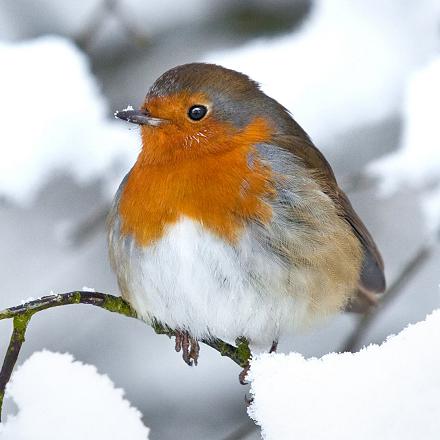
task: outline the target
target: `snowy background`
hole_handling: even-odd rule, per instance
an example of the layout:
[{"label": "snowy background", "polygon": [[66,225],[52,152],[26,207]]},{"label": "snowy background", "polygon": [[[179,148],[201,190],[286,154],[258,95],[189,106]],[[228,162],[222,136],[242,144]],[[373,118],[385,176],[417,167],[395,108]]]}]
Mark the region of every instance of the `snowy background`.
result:
[{"label": "snowy background", "polygon": [[[262,83],[262,89],[288,107],[332,164],[340,182],[382,249],[389,286],[406,274],[392,300],[363,335],[358,344],[379,343],[440,307],[440,246],[438,242],[440,218],[440,5],[439,0],[319,0],[173,1],[110,0],[105,1],[3,0],[0,6],[0,121],[0,274],[1,284],[0,309],[18,303],[23,299],[90,286],[97,290],[118,293],[108,264],[104,230],[105,213],[116,186],[135,159],[139,146],[138,131],[112,118],[114,110],[139,105],[149,85],[165,70],[180,63],[199,60],[215,62],[243,71]],[[16,428],[41,417],[31,407],[38,404],[23,392],[32,375],[64,370],[72,383],[65,382],[66,395],[77,389],[79,398],[69,402],[66,412],[81,406],[81,382],[97,390],[124,420],[131,420],[132,438],[146,438],[148,425],[150,440],[184,439],[260,439],[260,432],[247,415],[244,396],[248,389],[237,384],[238,366],[204,346],[198,368],[188,368],[174,351],[172,341],[157,335],[141,323],[86,306],[71,306],[39,313],[31,322],[20,363],[41,349],[72,354],[74,358],[46,353],[34,355],[17,376],[4,409],[10,417],[2,436],[8,440],[28,437]],[[312,333],[287,337],[280,344],[281,351],[297,351],[307,358],[342,349],[358,323],[358,317],[347,315],[335,318]],[[0,356],[8,343],[11,322],[1,321],[0,326]],[[105,438],[106,418],[97,414],[102,429],[94,438]],[[425,350],[436,349],[434,339],[427,340]],[[45,397],[58,401],[63,394],[54,392]],[[288,368],[302,368],[297,358]],[[374,406],[371,396],[365,396],[366,406]],[[260,372],[270,367],[262,360]],[[97,371],[78,362],[96,366]]]}]

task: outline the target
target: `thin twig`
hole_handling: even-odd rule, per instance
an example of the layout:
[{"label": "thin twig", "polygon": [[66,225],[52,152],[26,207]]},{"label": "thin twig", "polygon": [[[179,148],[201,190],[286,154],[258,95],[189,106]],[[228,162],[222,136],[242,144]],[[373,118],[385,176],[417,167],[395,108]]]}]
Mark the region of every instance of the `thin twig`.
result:
[{"label": "thin twig", "polygon": [[377,306],[363,315],[360,319],[358,324],[345,343],[341,351],[344,352],[351,352],[359,348],[360,342],[368,330],[381,313],[401,292],[403,288],[419,271],[432,254],[432,246],[423,246],[417,253],[407,264],[379,302]]},{"label": "thin twig", "polygon": [[46,296],[0,311],[0,320],[12,318],[30,313],[34,314],[45,309],[66,305],[77,304],[88,304],[100,307],[110,311],[118,313],[130,317],[137,318],[136,312],[131,308],[129,304],[119,297],[98,292],[82,291],[74,291],[66,293]]},{"label": "thin twig", "polygon": [[32,314],[26,315],[19,315],[13,318],[13,330],[10,341],[0,373],[0,423],[1,421],[1,412],[4,396],[4,391],[8,382],[9,382],[13,369],[17,361],[20,350],[22,345],[25,340],[25,333]]},{"label": "thin twig", "polygon": [[[81,291],[74,291],[66,293],[51,295],[0,311],[0,320],[7,319],[13,319],[13,331],[0,374],[0,422],[5,389],[17,361],[20,350],[23,343],[27,326],[32,316],[40,311],[55,307],[76,304],[87,304],[99,307],[111,312],[117,313],[132,318],[139,319],[134,309],[124,300],[120,297],[99,292]],[[236,341],[236,347],[218,339],[204,339],[200,341],[217,351],[223,356],[228,357],[238,365],[243,368],[247,365],[251,356],[247,340],[239,337]],[[175,336],[176,331],[155,321],[149,324],[157,334],[164,334],[170,337]]]}]

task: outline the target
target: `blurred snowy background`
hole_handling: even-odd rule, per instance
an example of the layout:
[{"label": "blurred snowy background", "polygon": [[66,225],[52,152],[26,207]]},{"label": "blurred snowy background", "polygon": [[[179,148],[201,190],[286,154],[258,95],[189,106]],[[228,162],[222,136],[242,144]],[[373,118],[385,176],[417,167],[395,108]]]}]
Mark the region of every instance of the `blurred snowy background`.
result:
[{"label": "blurred snowy background", "polygon": [[[0,309],[19,303],[25,298],[89,287],[117,294],[117,287],[108,265],[104,228],[105,213],[117,184],[133,162],[139,149],[138,131],[112,118],[114,110],[139,105],[148,87],[160,73],[177,64],[201,60],[216,62],[244,72],[260,82],[265,91],[286,106],[329,159],[341,184],[373,234],[383,253],[389,287],[397,282],[392,299],[358,338],[357,346],[379,341],[422,319],[440,304],[440,246],[438,242],[440,213],[440,1],[436,0],[270,0],[214,1],[200,0],[148,2],[137,0],[62,0],[2,0],[0,7],[0,124],[0,273],[1,285]],[[144,324],[83,305],[43,311],[32,320],[20,362],[40,349],[72,353],[75,359],[97,366],[99,373],[106,374],[140,412],[153,440],[181,439],[258,439],[261,435],[247,415],[243,397],[248,390],[237,383],[238,366],[203,346],[199,367],[189,369],[174,351],[172,341],[156,335]],[[334,319],[310,334],[292,336],[281,341],[280,350],[295,350],[306,356],[318,356],[343,348],[360,321],[358,316],[346,315]],[[3,320],[0,324],[0,356],[4,353],[12,324]],[[10,399],[5,408],[10,415],[18,410]]]}]

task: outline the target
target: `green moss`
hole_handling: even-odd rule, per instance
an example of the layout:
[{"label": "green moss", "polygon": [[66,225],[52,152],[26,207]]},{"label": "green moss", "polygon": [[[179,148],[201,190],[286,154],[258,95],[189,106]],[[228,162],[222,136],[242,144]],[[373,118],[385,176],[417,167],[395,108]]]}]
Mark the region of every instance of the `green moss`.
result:
[{"label": "green moss", "polygon": [[125,300],[120,297],[113,296],[107,295],[104,301],[103,306],[106,310],[117,313],[122,314],[129,317],[137,317],[136,312],[132,308]]},{"label": "green moss", "polygon": [[13,320],[14,332],[16,339],[22,342],[25,340],[25,334],[27,327],[28,324],[34,312],[30,311],[29,311],[16,316],[15,316]]},{"label": "green moss", "polygon": [[0,320],[5,319],[9,319],[14,317],[14,313],[9,309],[5,309],[0,312]]},{"label": "green moss", "polygon": [[224,356],[228,356],[233,350],[234,346],[233,348],[230,344],[228,344],[221,340],[215,340],[215,343],[219,350],[221,355]]},{"label": "green moss", "polygon": [[251,357],[251,353],[247,339],[243,337],[239,337],[241,338],[237,338],[235,342],[237,347],[236,350],[236,354],[242,365],[244,365],[244,366],[248,364]]},{"label": "green moss", "polygon": [[72,296],[71,297],[71,303],[73,304],[77,304],[81,303],[81,293],[79,292],[74,292]]},{"label": "green moss", "polygon": [[251,354],[249,347],[248,342],[245,338],[237,338],[236,343],[236,347],[229,344],[219,339],[211,340],[206,340],[202,341],[215,349],[220,352],[221,355],[228,357],[239,365],[244,368],[248,365]]},{"label": "green moss", "polygon": [[175,335],[175,331],[167,326],[162,324],[156,320],[154,319],[150,324],[151,328],[152,327],[156,334],[164,334],[168,336],[169,337],[171,337]]}]

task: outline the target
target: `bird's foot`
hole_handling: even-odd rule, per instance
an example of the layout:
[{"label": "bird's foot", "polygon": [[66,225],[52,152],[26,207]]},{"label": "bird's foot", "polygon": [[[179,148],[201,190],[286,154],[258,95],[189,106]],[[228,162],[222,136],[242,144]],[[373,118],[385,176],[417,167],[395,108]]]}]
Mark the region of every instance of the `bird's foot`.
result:
[{"label": "bird's foot", "polygon": [[240,384],[245,385],[246,385],[249,383],[245,380],[250,368],[249,362],[243,369],[240,373],[239,376],[239,380]]},{"label": "bird's foot", "polygon": [[176,352],[182,351],[182,357],[186,364],[190,366],[197,365],[199,356],[199,351],[200,349],[198,341],[189,335],[188,331],[179,331],[181,330],[175,332],[175,348]]}]

